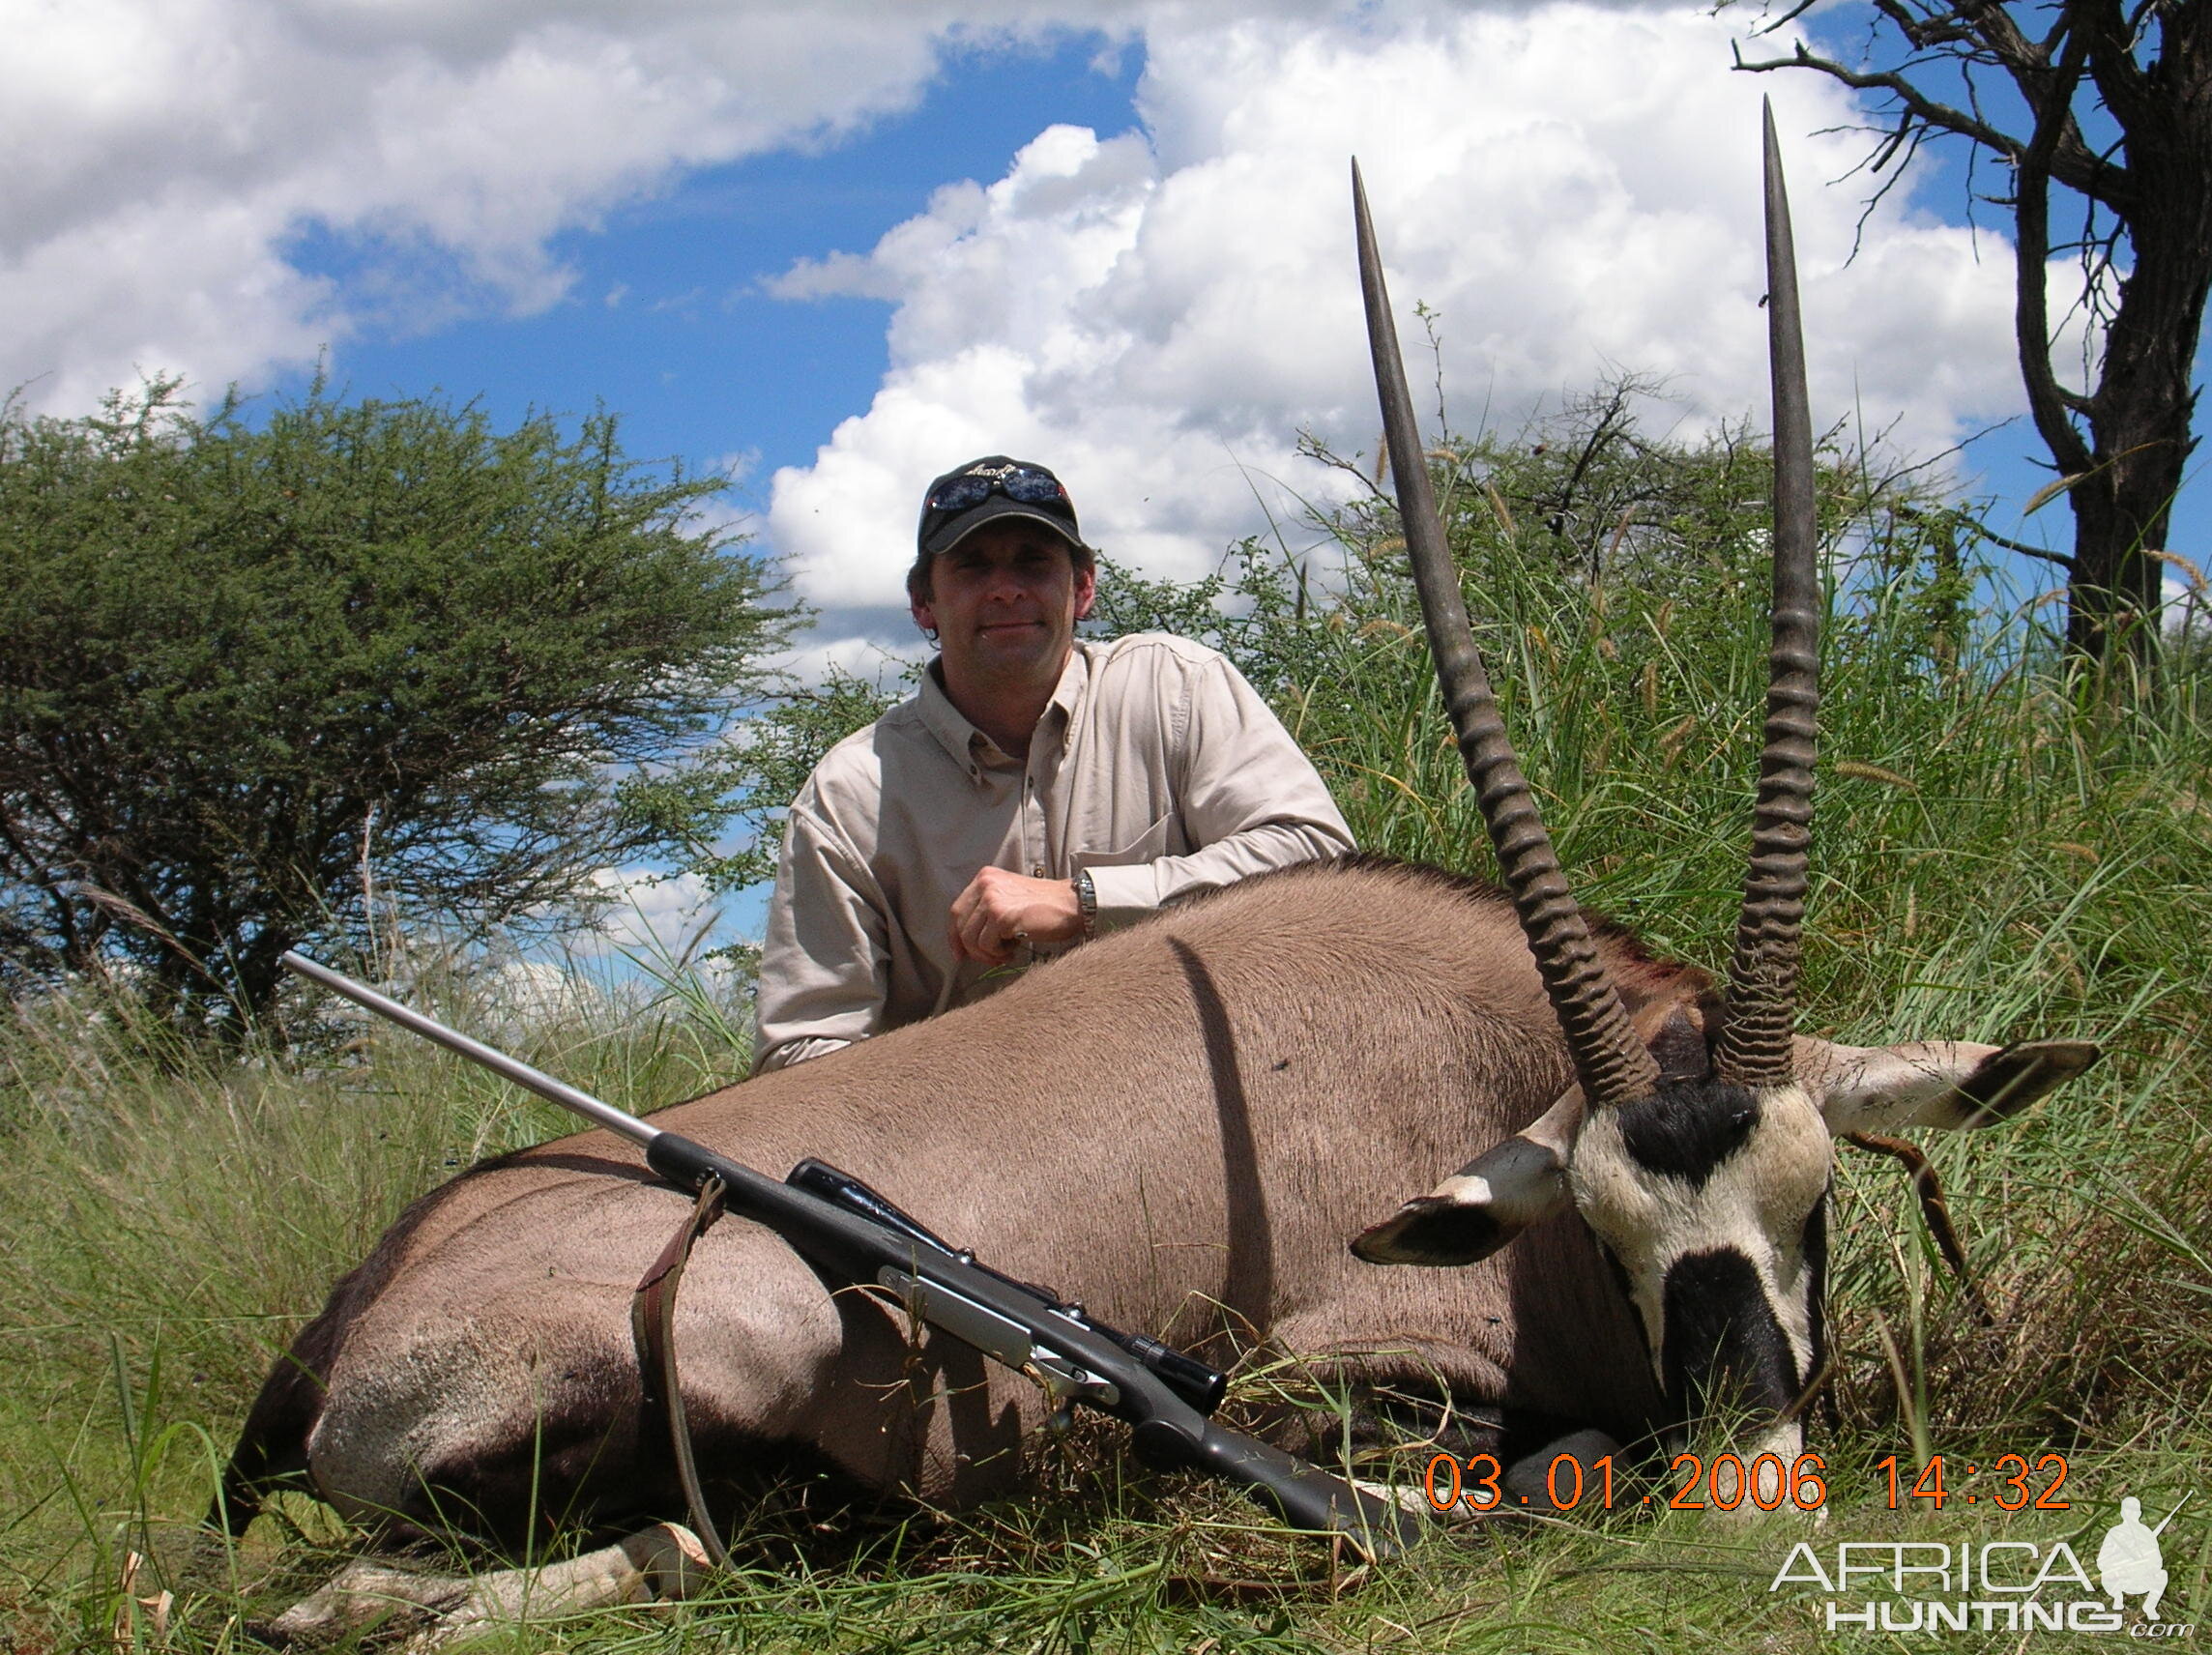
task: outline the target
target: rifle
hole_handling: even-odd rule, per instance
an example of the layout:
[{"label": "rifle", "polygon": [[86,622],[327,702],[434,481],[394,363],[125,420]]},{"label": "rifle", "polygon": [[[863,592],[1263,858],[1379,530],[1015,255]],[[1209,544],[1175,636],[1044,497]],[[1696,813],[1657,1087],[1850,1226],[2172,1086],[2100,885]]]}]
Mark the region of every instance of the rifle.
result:
[{"label": "rifle", "polygon": [[945,1241],[860,1181],[809,1158],[781,1182],[567,1085],[294,951],[281,958],[289,970],[644,1147],[647,1166],[672,1183],[696,1193],[717,1183],[727,1210],[767,1226],[811,1263],[836,1279],[885,1288],[923,1321],[1046,1386],[1061,1418],[1078,1403],[1127,1422],[1138,1458],[1154,1466],[1194,1469],[1237,1483],[1297,1529],[1343,1536],[1370,1559],[1389,1557],[1420,1538],[1420,1520],[1301,1459],[1208,1418],[1225,1389],[1224,1375],[1155,1340],[1116,1331],[1049,1291],[997,1272]]}]

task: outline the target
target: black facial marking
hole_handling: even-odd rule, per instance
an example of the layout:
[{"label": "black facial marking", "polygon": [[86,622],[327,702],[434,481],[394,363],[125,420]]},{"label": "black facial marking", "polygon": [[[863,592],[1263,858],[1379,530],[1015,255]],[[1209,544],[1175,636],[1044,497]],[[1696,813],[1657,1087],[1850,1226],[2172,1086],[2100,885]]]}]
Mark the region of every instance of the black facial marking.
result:
[{"label": "black facial marking", "polygon": [[1397,1215],[1356,1237],[1350,1245],[1354,1255],[1369,1263],[1411,1263],[1435,1265],[1458,1265],[1479,1262],[1511,1238],[1495,1217],[1483,1207],[1457,1204],[1436,1197],[1423,1197],[1408,1203]]},{"label": "black facial marking", "polygon": [[1668,1084],[1650,1096],[1620,1108],[1617,1118],[1624,1144],[1632,1157],[1644,1169],[1685,1180],[1693,1189],[1702,1188],[1719,1167],[1742,1147],[1760,1121],[1761,1108],[1757,1096],[1745,1087],[1708,1080]]},{"label": "black facial marking", "polygon": [[1818,1374],[1825,1358],[1824,1332],[1824,1307],[1826,1250],[1825,1215],[1828,1191],[1824,1190],[1821,1199],[1807,1216],[1802,1236],[1802,1252],[1806,1265],[1809,1298],[1809,1330],[1810,1349],[1808,1374]]},{"label": "black facial marking", "polygon": [[1658,1063],[1664,1082],[1674,1083],[1706,1079],[1711,1071],[1710,1054],[1703,1031],[1686,1012],[1679,1010],[1669,1017],[1659,1031],[1648,1043],[1653,1059]]},{"label": "black facial marking", "polygon": [[1717,1405],[1743,1407],[1765,1412],[1777,1412],[1794,1401],[1801,1381],[1790,1347],[1751,1262],[1740,1252],[1726,1248],[1681,1256],[1668,1270],[1664,1290],[1662,1375],[1668,1401],[1691,1418]]}]

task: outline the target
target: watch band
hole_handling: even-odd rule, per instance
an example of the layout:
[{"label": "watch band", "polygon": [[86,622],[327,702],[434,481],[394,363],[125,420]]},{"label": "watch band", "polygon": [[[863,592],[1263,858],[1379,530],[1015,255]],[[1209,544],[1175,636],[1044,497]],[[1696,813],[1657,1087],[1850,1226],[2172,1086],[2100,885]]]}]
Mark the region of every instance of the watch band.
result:
[{"label": "watch band", "polygon": [[1097,898],[1094,884],[1090,870],[1086,868],[1077,872],[1072,881],[1081,917],[1083,938],[1088,941],[1096,935]]}]

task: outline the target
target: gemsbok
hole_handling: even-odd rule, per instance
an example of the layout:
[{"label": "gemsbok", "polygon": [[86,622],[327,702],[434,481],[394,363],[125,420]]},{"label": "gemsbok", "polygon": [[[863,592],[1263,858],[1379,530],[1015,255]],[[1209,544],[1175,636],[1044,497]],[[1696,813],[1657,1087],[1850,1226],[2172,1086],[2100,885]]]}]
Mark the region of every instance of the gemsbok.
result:
[{"label": "gemsbok", "polygon": [[[1503,886],[1368,858],[1296,868],[1209,894],[1035,968],[990,1000],[663,1111],[654,1120],[771,1174],[811,1155],[853,1172],[1003,1271],[1055,1284],[1114,1323],[1206,1349],[1292,1352],[1353,1391],[1389,1389],[1450,1404],[1461,1454],[1488,1448],[1509,1465],[1576,1431],[1648,1444],[1719,1408],[1739,1423],[1741,1463],[1799,1451],[1798,1398],[1821,1368],[1825,1211],[1834,1134],[1886,1126],[1983,1127],[2006,1118],[2096,1060],[2086,1043],[1839,1045],[1793,1032],[1814,762],[1819,611],[1810,434],[1786,204],[1769,119],[1766,186],[1776,459],[1772,672],[1749,874],[1727,984],[1656,957],[1572,901],[1492,700],[1428,486],[1363,193],[1354,180],[1361,273],[1401,512],[1444,697],[1499,860]],[[243,1428],[220,1514],[235,1528],[275,1486],[302,1486],[352,1518],[516,1542],[552,1526],[676,1520],[684,1510],[666,1446],[642,1432],[630,1293],[690,1201],[651,1175],[626,1142],[594,1130],[475,1167],[412,1205],[276,1363]],[[804,1468],[946,1504],[1014,1489],[1044,1408],[1035,1390],[872,1293],[822,1279],[771,1233],[733,1220],[699,1241],[677,1320],[684,1410],[713,1489]],[[612,1595],[643,1593],[654,1543],[632,1542],[582,1570]]]}]

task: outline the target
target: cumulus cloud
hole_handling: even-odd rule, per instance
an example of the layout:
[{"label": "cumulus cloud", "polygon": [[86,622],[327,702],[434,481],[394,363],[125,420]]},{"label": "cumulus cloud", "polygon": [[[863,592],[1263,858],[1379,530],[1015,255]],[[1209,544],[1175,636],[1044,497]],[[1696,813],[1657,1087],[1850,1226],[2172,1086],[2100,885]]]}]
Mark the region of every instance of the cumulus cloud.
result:
[{"label": "cumulus cloud", "polygon": [[[1237,536],[1296,519],[1300,495],[1330,484],[1293,451],[1300,425],[1351,450],[1375,441],[1349,245],[1345,157],[1364,158],[1401,315],[1418,299],[1441,312],[1444,371],[1462,423],[1505,423],[1616,366],[1667,373],[1693,421],[1754,410],[1761,400],[1754,132],[1760,93],[1777,97],[1794,168],[1818,402],[1926,449],[2014,404],[2002,258],[1976,264],[1965,233],[1887,204],[1848,269],[1857,191],[1819,188],[1857,159],[1839,90],[1817,77],[1731,74],[1726,27],[1701,9],[1574,0],[929,0],[888,9],[874,0],[78,0],[15,9],[0,72],[0,140],[15,162],[0,212],[0,375],[40,408],[75,413],[140,369],[250,383],[363,328],[425,327],[469,311],[542,308],[570,286],[552,239],[694,168],[775,148],[828,144],[920,99],[948,55],[1084,34],[1146,52],[1136,133],[1040,131],[996,181],[946,181],[925,209],[867,249],[824,247],[771,283],[793,302],[851,294],[891,302],[889,369],[871,404],[830,433],[812,465],[776,474],[766,527],[806,599],[843,611],[848,634],[892,635],[918,482],[966,455],[999,450],[1048,456],[1068,477],[1094,540],[1156,573],[1194,574]],[[340,247],[338,281],[305,276],[296,255],[309,241]]]},{"label": "cumulus cloud", "polygon": [[590,935],[569,939],[586,955],[613,949],[639,955],[654,963],[686,960],[697,951],[700,940],[718,918],[718,899],[696,874],[672,874],[647,867],[595,869],[592,882],[605,900]]},{"label": "cumulus cloud", "polygon": [[1761,94],[1774,96],[1791,165],[1816,406],[1926,452],[1955,441],[1965,423],[2014,407],[2006,260],[1977,261],[1967,234],[1893,201],[1875,214],[1854,261],[1858,192],[1822,187],[1859,159],[1858,139],[1820,134],[1849,118],[1838,89],[1813,76],[1754,79],[1729,71],[1728,30],[1703,10],[1643,10],[1552,0],[1528,8],[1351,9],[1301,25],[1162,13],[1147,21],[1142,132],[1105,138],[1064,126],[1039,133],[997,182],[951,184],[864,254],[840,249],[793,267],[774,290],[796,299],[837,293],[894,299],[889,369],[869,410],[840,424],[810,465],[775,475],[767,528],[806,599],[830,608],[885,602],[909,556],[917,484],[963,457],[995,450],[1045,458],[1068,480],[1093,541],[1150,571],[1187,576],[1211,566],[1231,539],[1296,519],[1300,498],[1331,488],[1330,476],[1294,453],[1301,426],[1347,451],[1374,447],[1377,426],[1351,247],[1347,157],[1361,157],[1408,351],[1422,349],[1415,301],[1436,310],[1456,424],[1506,424],[1619,368],[1662,374],[1693,424],[1761,412],[1764,401],[1757,135]]},{"label": "cumulus cloud", "polygon": [[602,1020],[618,1010],[602,982],[553,961],[538,959],[507,959],[497,964],[488,973],[489,981],[482,985],[481,1002],[497,1022],[486,1032],[501,1043],[518,1044],[548,1026],[579,1021],[588,1024]]},{"label": "cumulus cloud", "polygon": [[858,680],[884,689],[895,689],[925,655],[921,638],[906,610],[886,608],[878,612],[848,612],[842,619],[859,624],[858,629],[816,628],[801,644],[784,653],[773,665],[800,683],[821,684],[835,675]]},{"label": "cumulus cloud", "polygon": [[[558,7],[491,0],[76,0],[8,8],[9,50],[0,56],[0,146],[10,158],[9,189],[0,203],[0,306],[9,317],[0,373],[44,408],[75,413],[137,371],[180,371],[214,384],[308,359],[320,343],[404,316],[420,328],[465,309],[534,310],[561,297],[570,280],[547,242],[690,168],[782,146],[825,143],[918,99],[946,49],[1037,37],[1064,19],[1127,32],[1129,6],[1073,5],[1038,13],[1008,0],[884,8],[864,0],[570,0]],[[342,292],[301,276],[286,253],[308,235],[335,237],[367,269]]]}]

